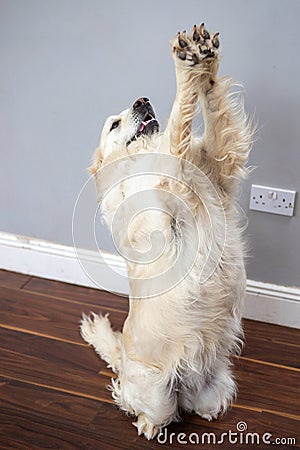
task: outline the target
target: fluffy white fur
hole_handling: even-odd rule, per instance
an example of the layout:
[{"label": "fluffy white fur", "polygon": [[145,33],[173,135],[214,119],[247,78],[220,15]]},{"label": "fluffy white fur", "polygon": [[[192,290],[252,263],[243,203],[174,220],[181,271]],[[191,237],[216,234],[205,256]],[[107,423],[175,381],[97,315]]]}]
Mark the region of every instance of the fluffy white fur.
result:
[{"label": "fluffy white fur", "polygon": [[[145,211],[130,222],[130,208],[124,210],[124,223],[120,222],[114,230],[122,252],[133,246],[136,251],[148,250],[155,229],[162,233],[166,243],[165,250],[154,262],[147,265],[128,261],[128,273],[131,289],[129,313],[121,333],[112,330],[107,316],[82,316],[81,335],[119,376],[112,384],[112,396],[121,409],[137,417],[135,424],[139,434],[143,434],[149,439],[153,438],[163,426],[178,418],[181,411],[195,413],[208,420],[212,420],[225,411],[235,395],[236,389],[230,366],[230,355],[237,353],[242,343],[241,311],[245,287],[245,273],[243,259],[243,246],[234,201],[238,179],[245,174],[244,164],[248,157],[252,134],[240,99],[231,93],[232,81],[228,78],[218,78],[218,48],[216,35],[211,38],[202,27],[193,29],[190,38],[184,32],[175,37],[172,43],[172,52],[175,63],[177,82],[177,93],[165,132],[141,136],[127,144],[137,130],[132,108],[107,119],[91,170],[95,176],[98,193],[103,200],[101,206],[105,222],[111,227],[117,209],[130,195],[146,188],[167,192],[170,197],[158,197],[157,202],[166,202],[159,211]],[[175,179],[153,175],[146,177],[131,177],[116,185],[108,194],[109,176],[101,178],[102,168],[122,158],[143,153],[174,155],[179,165],[174,164]],[[178,240],[180,244],[182,265],[177,270],[181,282],[162,293],[146,299],[150,284],[143,281],[146,273],[156,277],[174,262],[178,255]],[[185,274],[185,258],[194,250],[195,239],[178,202],[173,202],[174,195],[187,205],[197,226],[197,252],[195,262],[189,272]],[[201,138],[192,135],[192,122],[199,109],[200,103],[205,129]],[[204,265],[209,275],[205,282],[200,281]],[[121,164],[118,170],[130,173],[130,165]],[[179,234],[175,232],[171,214],[181,229]],[[201,192],[200,198],[190,186]],[[130,224],[127,230],[123,224]]]}]

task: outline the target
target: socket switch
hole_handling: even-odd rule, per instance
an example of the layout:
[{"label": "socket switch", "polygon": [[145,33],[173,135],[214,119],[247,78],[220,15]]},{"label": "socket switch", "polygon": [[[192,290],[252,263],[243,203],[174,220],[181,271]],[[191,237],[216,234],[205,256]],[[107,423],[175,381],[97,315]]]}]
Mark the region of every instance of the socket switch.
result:
[{"label": "socket switch", "polygon": [[249,208],[252,210],[290,216],[293,216],[294,212],[294,208],[296,193],[296,191],[287,190],[264,186],[256,185],[251,185],[250,203]]}]

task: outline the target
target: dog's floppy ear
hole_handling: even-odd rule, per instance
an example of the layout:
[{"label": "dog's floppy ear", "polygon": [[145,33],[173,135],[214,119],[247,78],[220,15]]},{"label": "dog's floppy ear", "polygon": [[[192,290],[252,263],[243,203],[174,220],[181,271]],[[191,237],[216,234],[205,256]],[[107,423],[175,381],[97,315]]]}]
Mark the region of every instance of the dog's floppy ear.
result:
[{"label": "dog's floppy ear", "polygon": [[91,165],[88,169],[90,173],[91,173],[94,177],[101,166],[103,161],[103,153],[100,145],[95,151],[94,153],[93,160]]}]

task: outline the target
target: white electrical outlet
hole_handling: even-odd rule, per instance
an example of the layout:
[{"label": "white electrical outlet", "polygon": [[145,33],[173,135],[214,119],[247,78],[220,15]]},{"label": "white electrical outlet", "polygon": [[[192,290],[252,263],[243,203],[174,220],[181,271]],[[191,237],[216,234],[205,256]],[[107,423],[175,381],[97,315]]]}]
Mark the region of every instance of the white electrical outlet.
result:
[{"label": "white electrical outlet", "polygon": [[291,216],[293,216],[294,210],[296,191],[287,190],[279,189],[271,187],[255,185],[251,186],[250,202],[249,209],[254,210],[276,214]]}]

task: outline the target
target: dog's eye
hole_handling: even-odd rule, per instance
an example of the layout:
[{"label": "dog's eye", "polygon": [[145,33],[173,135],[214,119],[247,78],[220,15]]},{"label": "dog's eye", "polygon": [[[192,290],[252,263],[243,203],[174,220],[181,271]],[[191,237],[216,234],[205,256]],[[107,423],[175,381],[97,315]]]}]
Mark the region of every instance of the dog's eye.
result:
[{"label": "dog's eye", "polygon": [[111,126],[110,131],[111,131],[119,126],[120,122],[120,120],[116,120],[118,121],[114,121]]}]

